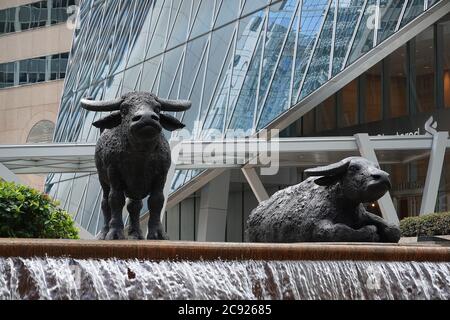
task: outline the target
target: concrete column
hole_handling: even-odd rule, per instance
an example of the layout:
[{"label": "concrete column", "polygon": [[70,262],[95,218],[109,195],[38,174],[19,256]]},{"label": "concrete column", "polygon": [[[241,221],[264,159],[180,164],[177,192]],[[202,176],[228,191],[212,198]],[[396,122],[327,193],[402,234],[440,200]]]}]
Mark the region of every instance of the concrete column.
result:
[{"label": "concrete column", "polygon": [[431,153],[430,155],[426,179],[422,199],[420,211],[420,215],[422,215],[434,212],[436,203],[442,170],[447,144],[448,136],[448,132],[439,132],[433,136],[433,141]]},{"label": "concrete column", "polygon": [[[382,215],[384,219],[391,223],[399,224],[399,220],[391,197],[388,191],[384,196],[378,200],[378,202]],[[375,163],[379,163],[378,162],[377,158],[368,134],[355,134],[356,141],[359,149],[362,156]]]},{"label": "concrete column", "polygon": [[229,193],[230,175],[230,171],[228,170],[203,187],[201,191],[200,206],[198,228],[197,241],[202,241],[221,242],[225,241],[226,225],[226,217]]},{"label": "concrete column", "polygon": [[21,182],[19,178],[12,172],[1,163],[0,164],[0,179],[2,179],[9,182],[14,182],[20,184]]},{"label": "concrete column", "polygon": [[268,199],[269,197],[255,169],[256,168],[242,168],[242,171],[254,194],[258,201],[259,202],[261,202]]}]

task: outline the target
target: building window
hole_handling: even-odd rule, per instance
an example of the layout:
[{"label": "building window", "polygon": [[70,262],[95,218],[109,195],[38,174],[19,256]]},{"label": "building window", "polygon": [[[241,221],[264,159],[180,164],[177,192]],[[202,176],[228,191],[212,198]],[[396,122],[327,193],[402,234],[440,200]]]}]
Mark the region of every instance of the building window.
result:
[{"label": "building window", "polygon": [[33,126],[28,135],[26,143],[51,143],[53,140],[53,135],[55,127],[55,125],[52,121],[46,120],[41,120]]},{"label": "building window", "polygon": [[66,22],[69,16],[67,8],[75,4],[75,0],[46,0],[37,2],[27,4],[17,7],[0,10],[0,35],[15,32],[25,31],[30,29],[62,23]]},{"label": "building window", "polygon": [[443,37],[444,41],[443,48],[444,46],[443,55],[443,76],[444,102],[445,108],[450,108],[450,21],[448,21],[443,24]]},{"label": "building window", "polygon": [[406,46],[402,46],[385,59],[385,61],[387,76],[383,79],[388,82],[383,85],[387,89],[385,93],[388,99],[384,99],[385,102],[388,101],[389,115],[390,118],[395,118],[407,115],[408,111],[407,104],[407,82],[406,57],[407,53]]},{"label": "building window", "polygon": [[336,128],[336,110],[335,95],[333,95],[318,106],[317,111],[317,132],[331,130]]},{"label": "building window", "polygon": [[68,52],[54,55],[39,57],[13,62],[0,64],[0,88],[3,88],[52,80],[64,79],[68,60]]},{"label": "building window", "polygon": [[415,61],[417,110],[419,112],[431,112],[434,108],[435,102],[434,95],[435,97],[434,88],[435,71],[434,62],[434,36],[433,25],[416,37],[415,44]]},{"label": "building window", "polygon": [[368,123],[378,121],[382,119],[382,103],[381,80],[381,67],[379,62],[378,64],[368,70],[362,78],[363,80],[361,85],[364,86],[364,90],[365,94],[361,92],[359,94],[364,95],[365,104],[364,109],[364,123]]},{"label": "building window", "polygon": [[358,123],[358,80],[353,80],[338,92],[338,103],[339,107],[338,110],[339,123],[339,127],[347,127],[359,124]]}]

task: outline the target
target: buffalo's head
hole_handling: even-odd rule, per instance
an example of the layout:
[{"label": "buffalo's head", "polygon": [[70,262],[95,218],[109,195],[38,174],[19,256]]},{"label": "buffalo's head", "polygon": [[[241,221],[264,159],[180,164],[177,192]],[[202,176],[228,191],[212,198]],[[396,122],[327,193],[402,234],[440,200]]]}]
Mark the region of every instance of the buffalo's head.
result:
[{"label": "buffalo's head", "polygon": [[389,174],[384,171],[376,164],[362,157],[348,157],[339,162],[326,166],[308,169],[304,171],[311,176],[321,176],[313,181],[319,185],[325,186],[340,183],[345,197],[354,202],[372,202],[377,200],[383,196],[391,187],[391,183],[389,178]]},{"label": "buffalo's head", "polygon": [[89,111],[106,112],[111,112],[110,114],[94,122],[93,125],[102,131],[106,129],[111,129],[120,125],[127,129],[128,134],[134,139],[139,140],[149,140],[159,135],[163,128],[167,130],[172,131],[183,128],[185,125],[174,117],[163,112],[180,112],[189,109],[191,105],[191,101],[181,100],[171,100],[159,98],[150,93],[144,92],[133,92],[125,94],[121,97],[110,101],[96,101],[86,98],[81,100],[81,106]]}]

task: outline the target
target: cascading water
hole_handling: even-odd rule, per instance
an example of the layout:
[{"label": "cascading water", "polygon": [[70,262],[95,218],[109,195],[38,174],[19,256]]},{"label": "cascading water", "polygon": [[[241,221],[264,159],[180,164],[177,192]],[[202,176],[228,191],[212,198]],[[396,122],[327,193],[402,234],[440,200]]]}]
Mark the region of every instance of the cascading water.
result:
[{"label": "cascading water", "polygon": [[147,261],[110,259],[106,260],[59,258],[0,258],[0,299],[450,299],[450,263],[408,262],[332,261],[255,261],[251,260],[237,261]]}]

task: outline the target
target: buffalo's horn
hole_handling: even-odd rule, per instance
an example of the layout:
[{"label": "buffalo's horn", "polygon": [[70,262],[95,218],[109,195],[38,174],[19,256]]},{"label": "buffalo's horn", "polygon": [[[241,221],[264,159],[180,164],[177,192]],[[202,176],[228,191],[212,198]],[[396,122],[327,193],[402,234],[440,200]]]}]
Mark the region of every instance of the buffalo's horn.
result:
[{"label": "buffalo's horn", "polygon": [[338,175],[344,173],[347,169],[353,157],[348,157],[336,163],[325,166],[322,166],[314,168],[306,169],[304,172],[310,176],[331,176]]},{"label": "buffalo's horn", "polygon": [[120,109],[120,106],[123,101],[123,99],[121,98],[117,98],[113,100],[103,101],[98,101],[92,100],[89,98],[84,98],[82,99],[81,100],[81,106],[85,109],[91,111],[106,112],[111,111],[115,111]]},{"label": "buffalo's horn", "polygon": [[161,105],[161,109],[162,111],[175,112],[179,112],[187,110],[191,107],[191,101],[185,100],[174,100],[158,98],[156,99]]}]

